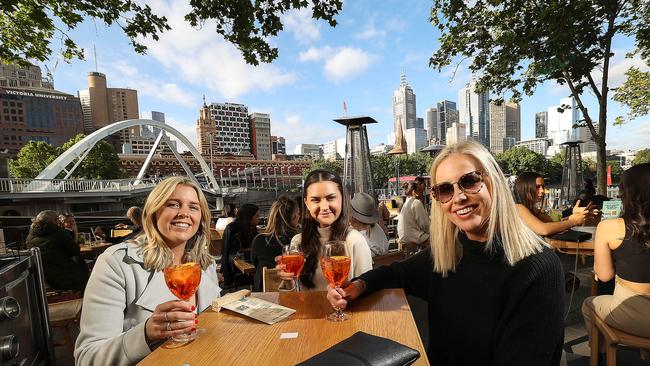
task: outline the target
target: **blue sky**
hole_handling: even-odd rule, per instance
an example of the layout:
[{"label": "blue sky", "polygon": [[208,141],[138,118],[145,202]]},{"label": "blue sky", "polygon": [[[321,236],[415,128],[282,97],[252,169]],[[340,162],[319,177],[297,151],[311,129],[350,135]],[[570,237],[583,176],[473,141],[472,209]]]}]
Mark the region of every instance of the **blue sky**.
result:
[{"label": "blue sky", "polygon": [[[157,14],[167,16],[172,30],[162,34],[159,41],[145,40],[150,49],[146,55],[136,54],[119,28],[88,20],[70,34],[86,51],[86,61],[59,62],[54,75],[56,89],[73,94],[87,87],[86,74],[94,69],[93,44],[96,48],[98,71],[106,73],[109,87],[130,87],[138,90],[140,113],[143,118],[148,118],[152,110],[164,112],[168,123],[182,132],[192,141],[196,141],[195,124],[204,93],[208,102],[231,102],[247,104],[250,112],[271,113],[272,134],[286,137],[288,152],[298,143],[323,143],[344,136],[344,128],[331,120],[343,115],[342,104],[346,100],[349,115],[370,115],[380,123],[368,127],[370,146],[385,142],[393,127],[391,107],[393,91],[398,87],[401,71],[405,72],[409,83],[417,95],[417,115],[423,118],[426,109],[445,99],[457,102],[459,90],[471,77],[463,64],[452,81],[450,68],[440,73],[428,67],[428,59],[438,46],[438,32],[428,21],[431,2],[418,0],[398,1],[346,0],[336,28],[331,28],[324,22],[314,22],[307,11],[293,12],[284,17],[285,31],[269,42],[279,47],[280,57],[272,63],[254,67],[246,64],[236,48],[224,41],[214,30],[213,24],[207,22],[201,30],[193,29],[182,20],[189,9],[186,1],[147,1]],[[625,114],[625,109],[612,100],[609,105],[608,148],[631,149],[650,147],[650,116],[629,122],[623,127],[610,126],[615,116]],[[522,139],[534,138],[534,114],[558,103],[560,99],[569,95],[568,87],[549,82],[538,88],[533,97],[525,97],[521,103]],[[625,59],[625,53],[633,49],[632,40],[620,38],[615,40],[610,86],[614,87],[623,83],[625,70],[633,65],[649,69],[640,59]],[[586,96],[589,110],[596,114],[597,108],[594,98]],[[52,68],[55,60],[45,63]]]}]

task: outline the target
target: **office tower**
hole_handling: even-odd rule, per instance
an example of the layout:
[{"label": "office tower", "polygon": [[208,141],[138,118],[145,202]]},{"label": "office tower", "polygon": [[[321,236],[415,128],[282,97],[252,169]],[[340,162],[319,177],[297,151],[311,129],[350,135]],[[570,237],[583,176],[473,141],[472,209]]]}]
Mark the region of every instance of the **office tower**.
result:
[{"label": "office tower", "polygon": [[83,131],[83,116],[79,99],[75,96],[51,89],[28,87],[0,87],[0,150],[7,149],[10,154],[16,153],[30,141],[44,141],[55,146],[60,146],[70,139]]},{"label": "office tower", "polygon": [[549,107],[547,111],[547,137],[552,140],[552,144],[546,153],[551,156],[557,154],[561,149],[560,144],[569,141],[585,141],[581,146],[581,152],[595,151],[596,144],[590,142],[591,134],[586,127],[575,127],[582,119],[582,115],[574,98],[570,97],[561,99],[560,105]]},{"label": "office tower", "polygon": [[544,111],[542,112],[537,112],[535,115],[535,137],[536,139],[541,138],[547,138],[548,111]]},{"label": "office tower", "polygon": [[[511,102],[505,102],[506,112],[506,138],[511,139],[515,141],[521,141],[521,111],[519,103]],[[508,149],[506,148],[504,151]]]},{"label": "office tower", "polygon": [[536,139],[526,140],[516,142],[514,146],[521,146],[542,155],[546,155],[547,150],[549,146],[549,140],[546,138],[534,138]]},{"label": "office tower", "polygon": [[285,138],[280,136],[271,136],[271,151],[273,155],[286,155],[286,145]]},{"label": "office tower", "polygon": [[254,112],[248,117],[250,118],[251,134],[251,145],[253,154],[257,160],[271,160],[272,156],[271,150],[270,119],[270,114]]},{"label": "office tower", "polygon": [[473,80],[459,91],[459,122],[466,125],[468,137],[477,141],[489,148],[490,137],[489,124],[489,92],[476,93],[476,81]]},{"label": "office tower", "polygon": [[490,139],[489,143],[490,151],[494,154],[498,154],[504,152],[503,141],[506,136],[506,108],[505,103],[498,105],[492,102],[489,105],[489,119]]},{"label": "office tower", "polygon": [[250,123],[248,115],[248,107],[242,104],[228,103],[210,103],[209,107],[216,129],[216,150],[215,154],[251,155],[251,144]]},{"label": "office tower", "polygon": [[437,103],[437,108],[438,138],[441,144],[446,144],[446,132],[449,127],[451,127],[454,122],[459,122],[459,115],[456,109],[456,103],[448,100],[444,100]]},{"label": "office tower", "polygon": [[453,122],[451,126],[447,128],[446,135],[446,141],[447,145],[449,145],[465,141],[467,136],[466,125],[462,123],[457,122]]},{"label": "office tower", "polygon": [[427,132],[424,128],[415,128],[407,129],[404,133],[404,137],[406,141],[407,153],[408,155],[418,152],[423,148],[428,146],[427,139]]},{"label": "office tower", "polygon": [[26,88],[30,89],[34,88],[39,89],[54,89],[51,77],[51,74],[48,73],[49,78],[43,78],[41,68],[34,65],[24,66],[20,66],[16,64],[5,64],[0,59],[0,88],[13,88],[22,89]]},{"label": "office tower", "polygon": [[394,131],[397,132],[397,123],[401,123],[403,132],[408,129],[417,127],[416,106],[416,96],[412,89],[407,83],[406,76],[402,73],[399,87],[395,91],[393,97],[393,111]]},{"label": "office tower", "polygon": [[324,159],[331,160],[342,159],[345,157],[346,137],[331,141],[330,141],[320,145],[322,153]]},{"label": "office tower", "polygon": [[[82,107],[84,119],[84,131],[89,134],[101,128],[120,121],[139,118],[138,100],[137,91],[132,89],[124,88],[108,88],[106,76],[98,72],[89,72],[87,78],[89,87],[85,90],[79,90],[78,94]],[[140,132],[139,127],[133,127],[127,130],[123,130],[118,133],[119,137],[121,143],[127,142],[131,136],[139,136]]]},{"label": "office tower", "polygon": [[294,155],[308,155],[314,158],[319,158],[321,155],[321,146],[317,144],[299,144],[295,147],[294,151]]},{"label": "office tower", "polygon": [[416,122],[416,128],[425,129],[424,120],[422,117],[417,117]]},{"label": "office tower", "polygon": [[439,143],[440,139],[440,133],[438,119],[438,110],[435,108],[428,108],[425,113],[425,122],[427,133],[427,144],[435,144]]}]

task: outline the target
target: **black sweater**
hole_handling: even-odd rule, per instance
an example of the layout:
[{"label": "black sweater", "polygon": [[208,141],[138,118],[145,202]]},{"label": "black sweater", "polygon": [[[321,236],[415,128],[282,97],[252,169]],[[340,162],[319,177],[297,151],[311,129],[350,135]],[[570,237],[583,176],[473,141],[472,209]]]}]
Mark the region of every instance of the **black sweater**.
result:
[{"label": "black sweater", "polygon": [[512,267],[508,265],[500,245],[492,254],[484,252],[485,244],[471,241],[462,232],[458,237],[463,249],[463,255],[454,272],[446,278],[434,272],[430,248],[406,260],[373,270],[360,276],[366,283],[369,292],[384,288],[403,288],[406,292],[428,301],[429,327],[429,341],[427,353],[432,365],[523,365],[536,366],[559,365],[564,334],[563,315],[563,279],[561,263],[555,254],[549,249],[521,260]]},{"label": "black sweater", "polygon": [[273,236],[269,234],[258,234],[253,241],[251,251],[251,260],[256,269],[253,287],[253,291],[258,292],[262,291],[262,267],[273,268],[276,266],[275,257],[282,255],[282,246],[290,244],[292,238],[296,233],[291,232],[280,236],[280,242]]}]

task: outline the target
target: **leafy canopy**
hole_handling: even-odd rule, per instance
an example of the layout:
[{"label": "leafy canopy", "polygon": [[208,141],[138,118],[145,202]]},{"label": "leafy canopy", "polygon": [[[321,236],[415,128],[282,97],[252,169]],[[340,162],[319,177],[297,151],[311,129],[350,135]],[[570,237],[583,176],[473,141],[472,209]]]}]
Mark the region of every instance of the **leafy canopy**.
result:
[{"label": "leafy canopy", "polygon": [[[2,0],[0,4],[0,59],[8,63],[16,62],[24,66],[31,60],[46,61],[52,54],[52,41],[59,41],[61,45],[61,53],[65,61],[69,61],[74,58],[84,59],[84,50],[67,34],[87,18],[93,18],[103,22],[109,26],[115,24],[122,28],[136,52],[145,53],[147,48],[140,40],[150,37],[158,41],[160,33],[171,29],[166,17],[156,15],[150,6],[139,1],[125,0],[49,0],[39,1],[17,0]],[[319,20],[326,20],[331,27],[336,25],[334,18],[342,8],[342,0],[258,0],[254,1],[208,0],[189,0],[192,10],[185,16],[185,20],[195,27],[201,27],[211,20],[216,21],[215,31],[240,50],[248,64],[258,65],[259,61],[270,62],[279,56],[277,48],[269,45],[268,38],[276,35],[284,28],[280,16],[292,9],[311,8],[312,18]],[[63,30],[57,24],[63,24]]]},{"label": "leafy canopy", "polygon": [[636,165],[646,163],[650,163],[650,149],[644,149],[637,151],[636,155],[633,161],[632,160],[632,165]]},{"label": "leafy canopy", "polygon": [[58,156],[58,149],[43,141],[31,141],[20,149],[15,159],[11,159],[9,162],[9,172],[11,177],[18,178],[34,178]]},{"label": "leafy canopy", "polygon": [[616,101],[625,105],[629,108],[628,119],[632,119],[647,115],[650,111],[650,72],[644,72],[634,67],[632,67],[625,72],[627,78],[623,85],[617,89],[613,98]]},{"label": "leafy canopy", "polygon": [[514,147],[496,156],[497,161],[501,167],[505,174],[518,175],[524,172],[532,171],[535,172],[542,172],[546,170],[547,166],[547,159],[542,155],[523,147],[519,146],[518,147]]}]

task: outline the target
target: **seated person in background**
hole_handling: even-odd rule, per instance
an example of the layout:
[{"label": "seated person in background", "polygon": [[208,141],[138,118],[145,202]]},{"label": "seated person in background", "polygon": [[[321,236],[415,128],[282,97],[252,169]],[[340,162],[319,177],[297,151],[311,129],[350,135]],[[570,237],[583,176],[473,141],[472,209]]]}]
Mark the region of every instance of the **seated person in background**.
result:
[{"label": "seated person in background", "polygon": [[389,244],[385,233],[377,223],[379,220],[379,215],[377,211],[374,198],[368,194],[363,192],[356,192],[350,203],[350,225],[362,234],[366,240],[373,256],[382,255],[387,253]]},{"label": "seated person in background", "polygon": [[94,226],[96,227],[92,228],[92,234],[94,238],[94,240],[101,241],[105,241],[106,237],[106,235],[103,231],[102,227],[100,226]]},{"label": "seated person in background", "polygon": [[223,231],[228,225],[234,221],[237,215],[238,210],[235,204],[230,203],[223,206],[222,215],[217,221],[215,225],[215,229]]},{"label": "seated person in background", "polygon": [[82,233],[81,235],[78,231],[75,216],[71,213],[66,213],[58,216],[58,224],[67,231],[76,244],[82,244],[85,240]]},{"label": "seated person in background", "polygon": [[404,183],[403,187],[408,197],[402,207],[400,212],[397,226],[398,238],[402,245],[411,245],[424,246],[429,245],[429,226],[430,220],[423,202],[418,198],[420,194],[421,185],[414,181]]},{"label": "seated person in background", "polygon": [[589,309],[593,310],[605,323],[622,331],[642,337],[650,338],[650,189],[650,164],[646,163],[633,166],[624,172],[619,188],[623,206],[623,217],[601,221],[597,227],[594,242],[594,271],[600,281],[608,281],[615,278],[615,286],[613,295],[604,295],[588,298],[583,302],[582,310],[588,331],[591,320],[587,313]]},{"label": "seated person in background", "polygon": [[[322,169],[317,169],[310,172],[304,180],[302,195],[306,210],[302,217],[301,233],[292,238],[292,244],[299,245],[305,256],[305,263],[300,276],[301,290],[326,290],[328,281],[323,273],[320,263],[321,252],[324,244],[328,241],[344,241],[347,253],[350,258],[350,269],[348,275],[348,280],[358,276],[372,268],[372,255],[364,237],[350,226],[347,218],[349,214],[348,207],[349,201],[343,187],[342,181],[339,175],[334,172]],[[293,281],[293,273],[285,272],[285,265],[278,264],[278,276],[285,281]]]},{"label": "seated person in background", "polygon": [[384,233],[388,238],[389,234],[388,223],[390,219],[390,213],[386,205],[385,201],[380,201],[377,206],[378,216],[379,214],[379,219],[378,224],[384,232]]},{"label": "seated person in background", "polygon": [[233,260],[239,255],[243,255],[245,260],[250,260],[250,250],[253,240],[258,233],[256,225],[259,223],[259,206],[252,204],[244,204],[237,212],[237,216],[235,220],[227,226],[223,234],[222,264],[221,269],[226,284],[231,284],[235,274],[240,271],[235,267]]},{"label": "seated person in background", "polygon": [[39,213],[32,221],[26,243],[27,248],[37,247],[41,250],[45,280],[52,289],[61,290],[67,290],[84,291],[89,275],[85,262],[80,259],[80,249],[78,244],[74,241],[69,233],[58,225],[58,214],[53,211],[47,210]]},{"label": "seated person in background", "polygon": [[[84,296],[80,325],[80,332],[76,342],[74,356],[76,366],[95,365],[135,365],[171,336],[185,334],[195,331],[197,315],[210,306],[213,299],[219,296],[220,291],[217,278],[215,261],[207,251],[210,235],[210,210],[202,191],[187,177],[172,177],[164,180],[151,191],[144,205],[144,217],[143,233],[134,239],[111,247],[98,257]],[[167,287],[163,270],[169,266],[181,264],[181,258],[186,251],[191,251],[201,269],[201,280],[195,293],[187,302],[179,300]]]},{"label": "seated person in background", "polygon": [[262,291],[262,277],[263,267],[271,268],[275,268],[276,264],[275,257],[282,255],[283,246],[290,244],[291,240],[298,232],[298,224],[300,220],[300,211],[295,201],[285,196],[281,196],[271,206],[266,227],[263,231],[254,238],[251,250],[251,257],[252,263],[256,268],[253,286],[253,291],[259,292]]},{"label": "seated person in background", "polygon": [[428,302],[429,339],[427,353],[432,365],[460,366],[505,365],[547,366],[559,365],[564,341],[564,307],[562,266],[559,259],[543,240],[528,228],[518,216],[505,178],[492,154],[483,146],[472,140],[447,146],[437,156],[431,166],[432,189],[435,198],[431,210],[431,245],[406,260],[379,267],[363,274],[349,283],[335,289],[329,288],[327,297],[333,307],[343,308],[363,294],[387,288],[403,288],[408,295],[416,296]]},{"label": "seated person in background", "polygon": [[127,210],[126,215],[131,223],[130,225],[122,224],[117,224],[114,229],[126,229],[131,230],[131,233],[121,237],[109,238],[108,241],[112,243],[118,243],[132,239],[139,235],[142,229],[142,209],[137,206],[132,206]]},{"label": "seated person in background", "polygon": [[544,179],[538,173],[530,172],[526,172],[519,175],[516,180],[514,186],[514,198],[516,205],[517,211],[527,226],[539,235],[544,236],[552,235],[569,229],[578,225],[582,225],[591,213],[592,206],[580,207],[581,200],[578,200],[572,210],[572,213],[566,220],[558,222],[553,222],[551,218],[543,212],[537,207],[544,201]]}]

